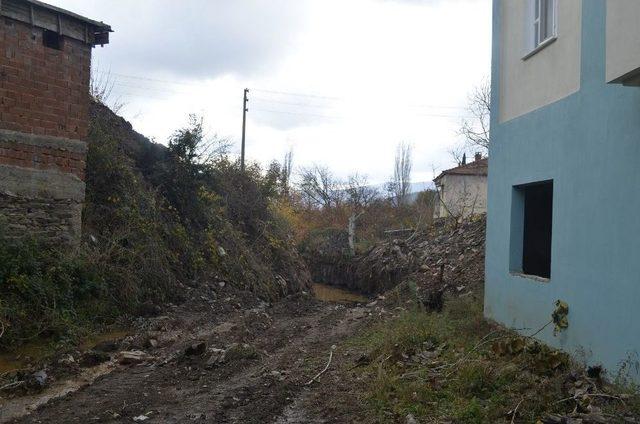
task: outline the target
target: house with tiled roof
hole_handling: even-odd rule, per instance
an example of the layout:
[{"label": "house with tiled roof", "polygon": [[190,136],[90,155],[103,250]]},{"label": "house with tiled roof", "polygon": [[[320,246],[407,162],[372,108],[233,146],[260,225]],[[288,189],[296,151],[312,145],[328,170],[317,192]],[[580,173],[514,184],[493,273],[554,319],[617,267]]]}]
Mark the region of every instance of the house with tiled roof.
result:
[{"label": "house with tiled roof", "polygon": [[477,153],[473,162],[467,163],[465,159],[460,166],[443,171],[434,181],[438,194],[437,202],[434,208],[434,218],[457,217],[468,217],[474,215],[486,213],[487,193],[488,159]]}]

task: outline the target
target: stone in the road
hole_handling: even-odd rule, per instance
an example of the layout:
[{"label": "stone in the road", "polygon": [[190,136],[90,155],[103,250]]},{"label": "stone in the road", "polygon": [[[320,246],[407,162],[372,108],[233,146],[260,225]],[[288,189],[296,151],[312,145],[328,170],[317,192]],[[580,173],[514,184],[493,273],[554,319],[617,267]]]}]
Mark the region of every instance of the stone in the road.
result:
[{"label": "stone in the road", "polygon": [[120,352],[119,356],[119,360],[120,364],[125,365],[132,365],[142,363],[147,361],[151,359],[150,355],[142,351],[136,350],[131,351],[126,351]]}]

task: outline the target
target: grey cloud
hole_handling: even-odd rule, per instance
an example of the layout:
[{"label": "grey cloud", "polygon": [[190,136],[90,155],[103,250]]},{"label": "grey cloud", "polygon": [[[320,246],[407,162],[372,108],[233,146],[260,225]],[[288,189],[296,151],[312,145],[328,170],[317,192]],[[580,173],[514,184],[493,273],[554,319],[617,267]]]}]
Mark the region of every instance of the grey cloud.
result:
[{"label": "grey cloud", "polygon": [[93,0],[60,0],[57,4],[111,24],[114,30],[110,43],[100,55],[101,61],[109,63],[112,68],[138,75],[153,74],[175,75],[184,78],[213,78],[226,74],[234,74],[244,77],[251,77],[272,68],[286,56],[297,35],[303,28],[308,17],[308,4],[306,0],[291,1],[287,0],[217,0],[213,1],[201,0],[178,1],[172,0],[113,0],[108,2]]},{"label": "grey cloud", "polygon": [[295,111],[295,109],[283,110],[277,107],[268,109],[254,108],[249,107],[249,121],[254,122],[259,125],[268,126],[280,130],[289,130],[295,128],[307,126],[315,126],[323,124],[339,122],[341,119],[338,117],[326,116],[322,115],[305,113],[304,111]]}]

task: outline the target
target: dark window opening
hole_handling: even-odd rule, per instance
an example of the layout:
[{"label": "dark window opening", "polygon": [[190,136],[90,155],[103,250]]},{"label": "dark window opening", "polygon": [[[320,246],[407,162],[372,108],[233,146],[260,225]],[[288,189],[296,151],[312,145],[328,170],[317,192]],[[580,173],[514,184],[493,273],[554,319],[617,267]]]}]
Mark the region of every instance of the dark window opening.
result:
[{"label": "dark window opening", "polygon": [[53,31],[47,30],[45,29],[43,32],[43,43],[45,47],[57,50],[62,50],[63,42],[63,36]]},{"label": "dark window opening", "polygon": [[521,187],[524,195],[524,209],[522,273],[550,279],[551,271],[552,218],[553,204],[553,181]]}]

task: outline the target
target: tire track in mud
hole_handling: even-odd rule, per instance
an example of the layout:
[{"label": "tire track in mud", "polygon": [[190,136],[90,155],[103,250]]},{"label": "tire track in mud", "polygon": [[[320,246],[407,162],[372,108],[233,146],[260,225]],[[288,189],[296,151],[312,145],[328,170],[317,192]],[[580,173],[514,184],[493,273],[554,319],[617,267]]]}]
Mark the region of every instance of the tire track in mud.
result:
[{"label": "tire track in mud", "polygon": [[[308,297],[299,296],[284,300],[270,307],[264,305],[248,310],[235,310],[224,320],[204,308],[196,312],[179,311],[170,322],[174,327],[161,334],[153,333],[162,341],[160,349],[149,352],[158,359],[153,363],[117,369],[76,392],[51,402],[14,423],[105,423],[134,422],[134,418],[148,417],[144,423],[212,422],[219,423],[273,423],[291,424],[301,422],[315,423],[326,422],[321,418],[314,417],[317,411],[305,409],[306,401],[319,386],[304,384],[325,365],[330,347],[354,332],[368,312],[364,307],[321,303]],[[202,341],[212,348],[226,348],[234,343],[249,344],[257,353],[257,358],[242,358],[227,361],[217,366],[207,366],[208,355],[190,356],[184,354],[185,348],[193,343]],[[334,360],[341,360],[339,352]]]}]

